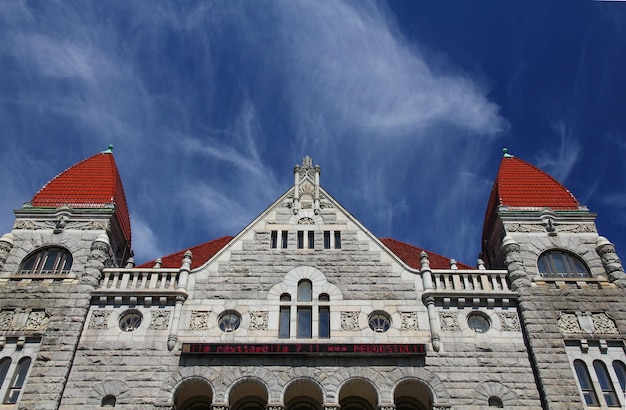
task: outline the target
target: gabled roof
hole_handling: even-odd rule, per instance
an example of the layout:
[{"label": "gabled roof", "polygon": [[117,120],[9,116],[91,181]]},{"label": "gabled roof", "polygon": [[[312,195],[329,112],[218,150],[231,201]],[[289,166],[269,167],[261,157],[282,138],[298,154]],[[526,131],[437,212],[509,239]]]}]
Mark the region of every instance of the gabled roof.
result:
[{"label": "gabled roof", "polygon": [[[391,238],[380,238],[381,242],[386,246],[407,265],[415,269],[421,269],[420,255],[423,249],[414,246]],[[205,263],[216,254],[234,238],[231,236],[227,236],[201,244],[188,249],[192,252],[192,261],[191,268],[194,269]],[[182,250],[162,258],[161,268],[177,268],[181,266],[183,256],[186,250]],[[436,269],[450,269],[450,259],[429,251],[424,251],[428,254],[431,268]],[[154,266],[155,259],[137,266],[139,268],[150,268]],[[468,265],[461,263],[457,263],[458,269],[476,269]]]},{"label": "gabled roof", "polygon": [[493,185],[487,208],[483,232],[483,239],[487,228],[492,226],[498,211],[499,206],[505,206],[510,209],[527,210],[538,210],[546,208],[553,210],[576,210],[580,209],[580,204],[568,189],[548,174],[532,165],[506,153],[502,159],[498,173]]},{"label": "gabled roof", "polygon": [[99,153],[76,164],[59,174],[40,189],[33,197],[31,203],[32,207],[39,207],[54,208],[65,205],[74,208],[105,208],[115,204],[115,211],[125,238],[130,242],[131,236],[131,231],[129,214],[122,183],[113,155],[110,150]]},{"label": "gabled roof", "polygon": [[[420,255],[422,251],[426,252],[429,258],[430,266],[433,269],[450,269],[450,259],[432,252],[424,250],[415,246],[390,238],[380,238],[380,241],[386,246],[406,264],[412,268],[419,270],[421,267]],[[475,269],[475,268],[465,264],[457,262],[458,269]]]},{"label": "gabled roof", "polygon": [[[195,269],[205,263],[234,238],[231,236],[226,236],[204,243],[203,243],[188,249],[192,252],[192,258],[191,269]],[[187,249],[185,249],[169,255],[162,257],[161,268],[178,268],[181,266],[183,257]],[[137,266],[139,268],[151,268],[155,265],[155,260],[153,260]]]}]

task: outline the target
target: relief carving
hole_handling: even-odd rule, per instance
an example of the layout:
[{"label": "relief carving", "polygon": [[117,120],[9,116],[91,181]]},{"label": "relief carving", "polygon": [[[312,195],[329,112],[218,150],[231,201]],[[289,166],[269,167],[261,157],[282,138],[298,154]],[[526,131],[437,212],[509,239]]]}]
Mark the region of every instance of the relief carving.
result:
[{"label": "relief carving", "polygon": [[341,312],[341,330],[359,330],[358,320],[360,312]]},{"label": "relief carving", "polygon": [[558,230],[562,232],[585,233],[591,233],[596,232],[596,230],[594,224],[565,224],[563,225],[558,225]]},{"label": "relief carving", "polygon": [[460,330],[458,319],[458,312],[443,311],[439,311],[439,316],[441,324],[441,330],[449,330],[451,331],[456,330]]},{"label": "relief carving", "polygon": [[400,312],[401,322],[401,330],[418,330],[418,323],[417,312]]},{"label": "relief carving", "polygon": [[501,330],[506,331],[517,331],[521,330],[519,320],[515,312],[496,312],[500,320],[501,326]]},{"label": "relief carving", "polygon": [[511,224],[506,224],[506,229],[510,232],[520,232],[524,233],[533,232],[545,232],[545,227],[541,225],[535,224],[527,224],[513,223]]},{"label": "relief carving", "polygon": [[192,311],[191,318],[190,326],[190,330],[208,330],[209,326],[209,311]]},{"label": "relief carving", "polygon": [[263,331],[267,330],[268,322],[268,311],[254,311],[250,313],[250,330],[256,330]]},{"label": "relief carving", "polygon": [[562,313],[558,320],[558,325],[561,333],[566,334],[576,334],[583,333],[577,318],[576,314],[570,313]]},{"label": "relief carving", "polygon": [[159,330],[164,330],[168,329],[169,325],[171,312],[168,310],[155,309],[151,309],[151,322],[149,328]]},{"label": "relief carving", "polygon": [[314,220],[312,218],[306,217],[304,217],[298,220],[298,224],[314,224]]},{"label": "relief carving", "polygon": [[24,330],[31,331],[41,331],[46,329],[49,321],[49,316],[43,311],[33,311],[29,313]]},{"label": "relief carving", "polygon": [[107,327],[108,321],[111,311],[109,310],[99,309],[92,312],[88,328],[95,329],[106,329]]},{"label": "relief carving", "polygon": [[592,317],[595,330],[595,333],[600,334],[620,334],[615,323],[606,313],[593,313]]},{"label": "relief carving", "polygon": [[0,312],[0,330],[9,330],[11,327],[13,320],[15,316],[15,311],[11,310],[3,310],[1,311]]}]

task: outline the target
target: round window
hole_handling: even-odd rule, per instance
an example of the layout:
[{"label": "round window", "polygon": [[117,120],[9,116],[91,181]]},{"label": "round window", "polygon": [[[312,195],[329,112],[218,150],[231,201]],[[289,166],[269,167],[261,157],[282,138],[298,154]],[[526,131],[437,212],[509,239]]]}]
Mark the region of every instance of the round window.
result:
[{"label": "round window", "polygon": [[489,319],[482,314],[478,313],[471,313],[467,318],[468,327],[477,333],[484,333],[488,331],[490,327],[490,323]]},{"label": "round window", "polygon": [[391,324],[391,320],[389,316],[385,313],[381,312],[377,312],[370,315],[368,321],[369,326],[373,331],[378,332],[386,332],[390,328]]},{"label": "round window", "polygon": [[131,311],[123,314],[120,318],[119,322],[119,326],[122,331],[129,332],[136,330],[141,324],[142,320],[142,316],[139,312],[135,311]]},{"label": "round window", "polygon": [[226,332],[233,332],[238,328],[240,324],[241,318],[237,312],[232,311],[228,311],[219,316],[218,324],[221,331]]}]

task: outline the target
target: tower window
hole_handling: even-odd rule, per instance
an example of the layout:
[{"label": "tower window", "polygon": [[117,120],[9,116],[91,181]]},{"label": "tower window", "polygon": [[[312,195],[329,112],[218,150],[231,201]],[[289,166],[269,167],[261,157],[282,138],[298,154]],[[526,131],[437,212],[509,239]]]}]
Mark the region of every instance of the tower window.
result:
[{"label": "tower window", "polygon": [[282,249],[286,249],[287,248],[288,240],[288,232],[286,231],[282,231],[281,240],[281,247]]},{"label": "tower window", "polygon": [[73,261],[72,255],[67,249],[59,247],[47,247],[37,251],[26,258],[20,267],[19,272],[22,275],[65,275],[69,274]]},{"label": "tower window", "polygon": [[14,375],[4,400],[4,404],[13,404],[17,403],[20,393],[23,387],[30,367],[31,361],[30,357],[24,357],[19,361]]},{"label": "tower window", "polygon": [[593,364],[602,392],[602,394],[606,402],[609,407],[620,407],[617,396],[605,365],[602,361],[598,360],[594,360]]},{"label": "tower window", "polygon": [[582,360],[575,360],[574,365],[576,373],[583,396],[586,404],[590,406],[598,406],[598,400],[593,386],[591,380],[589,373],[585,364]]},{"label": "tower window", "polygon": [[545,277],[569,277],[573,278],[584,277],[590,277],[590,273],[587,267],[581,258],[571,253],[559,250],[552,250],[544,252],[540,255],[537,261],[539,273]]}]

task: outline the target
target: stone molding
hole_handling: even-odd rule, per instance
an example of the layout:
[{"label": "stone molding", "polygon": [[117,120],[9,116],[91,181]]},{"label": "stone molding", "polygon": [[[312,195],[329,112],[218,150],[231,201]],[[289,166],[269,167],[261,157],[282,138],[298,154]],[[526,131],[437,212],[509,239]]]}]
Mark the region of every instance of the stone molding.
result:
[{"label": "stone molding", "polygon": [[479,406],[488,406],[488,401],[490,397],[497,397],[501,399],[505,408],[513,407],[519,405],[519,397],[510,389],[501,383],[496,381],[489,381],[481,383],[475,390],[473,396],[474,398],[474,405]]},{"label": "stone molding", "polygon": [[85,230],[110,230],[110,225],[108,221],[67,221],[66,219],[58,220],[28,220],[18,219],[14,224],[13,229],[20,230],[35,230],[50,229],[60,231],[64,229]]}]

